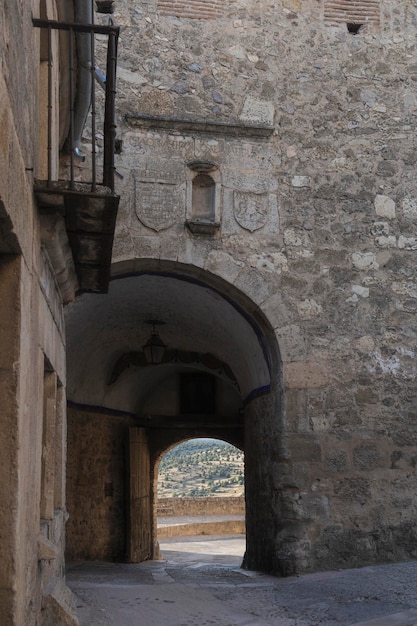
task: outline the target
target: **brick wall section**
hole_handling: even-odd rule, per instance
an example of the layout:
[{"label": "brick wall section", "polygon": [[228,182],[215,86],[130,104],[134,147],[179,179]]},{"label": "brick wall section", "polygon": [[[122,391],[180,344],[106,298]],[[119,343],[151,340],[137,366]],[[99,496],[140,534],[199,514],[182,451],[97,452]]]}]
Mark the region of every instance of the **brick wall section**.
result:
[{"label": "brick wall section", "polygon": [[325,0],[324,11],[324,19],[327,24],[332,25],[337,25],[341,23],[346,23],[361,24],[370,23],[374,25],[379,25],[380,21],[380,0]]},{"label": "brick wall section", "polygon": [[204,0],[158,0],[158,10],[160,14],[181,17],[200,19],[215,19],[221,17],[223,14],[223,4],[218,0],[212,0],[208,2]]}]

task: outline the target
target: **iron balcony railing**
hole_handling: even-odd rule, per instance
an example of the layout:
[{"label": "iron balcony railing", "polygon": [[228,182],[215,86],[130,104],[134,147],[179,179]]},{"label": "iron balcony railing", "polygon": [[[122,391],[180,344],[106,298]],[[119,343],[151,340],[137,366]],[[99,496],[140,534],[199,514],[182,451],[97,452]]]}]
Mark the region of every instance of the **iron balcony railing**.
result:
[{"label": "iron balcony railing", "polygon": [[[66,144],[69,155],[68,189],[74,189],[77,181],[75,176],[76,162],[85,160],[79,150],[78,139],[75,134],[79,122],[75,117],[80,114],[76,109],[77,92],[80,88],[80,68],[92,78],[87,81],[87,103],[85,117],[89,111],[88,123],[91,128],[91,154],[88,159],[92,161],[90,181],[85,181],[85,170],[82,182],[88,182],[90,191],[94,193],[98,185],[108,187],[113,193],[115,170],[114,161],[116,132],[115,115],[116,75],[117,49],[119,33],[119,27],[90,24],[69,23],[39,19],[33,19],[33,25],[47,31],[48,88],[47,104],[48,110],[47,165],[47,186],[52,185],[53,151],[57,148],[53,144],[53,72],[52,31],[67,31],[66,43],[68,52],[69,116],[69,132]],[[103,130],[104,140],[102,159],[98,157],[97,142],[97,123],[98,112],[103,118],[102,111],[98,111],[96,95],[97,84],[104,88],[105,94]],[[106,75],[101,74],[96,67],[96,51],[95,40],[97,35],[107,35]],[[84,48],[87,41],[87,50],[88,62],[79,60],[80,38],[84,39]]]}]

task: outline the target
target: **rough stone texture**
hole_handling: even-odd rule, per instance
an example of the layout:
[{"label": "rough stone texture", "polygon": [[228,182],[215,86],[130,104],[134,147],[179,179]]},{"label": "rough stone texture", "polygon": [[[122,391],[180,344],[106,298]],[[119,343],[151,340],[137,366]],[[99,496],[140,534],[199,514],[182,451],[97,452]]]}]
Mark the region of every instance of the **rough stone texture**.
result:
[{"label": "rough stone texture", "polygon": [[[40,4],[45,18],[57,19],[56,2],[18,1],[2,6],[0,41],[0,365],[0,394],[2,405],[0,416],[0,561],[0,587],[1,623],[10,626],[78,623],[70,604],[63,597],[70,594],[64,583],[64,531],[67,515],[65,504],[65,457],[66,439],[65,394],[66,376],[63,299],[59,286],[57,265],[42,245],[42,227],[58,236],[52,219],[41,222],[34,196],[34,180],[45,173],[47,136],[47,115],[46,63],[41,61],[40,30],[33,27],[32,18],[40,16]],[[59,118],[59,66],[57,34],[51,36],[54,53],[51,89],[52,100],[51,123],[51,163],[53,173],[57,171],[59,148],[57,133]]]},{"label": "rough stone texture", "polygon": [[121,623],[125,626],[134,626],[138,623],[162,623],[168,626],[183,624],[193,626],[213,622],[220,626],[302,626],[408,626],[416,624],[417,614],[415,595],[416,562],[401,563],[302,575],[286,579],[241,570],[239,566],[245,540],[239,537],[227,538],[200,538],[171,539],[161,542],[163,561],[138,565],[91,563],[78,564],[69,571],[69,584],[77,595],[80,626],[107,626]]},{"label": "rough stone texture", "polygon": [[[118,0],[112,19],[123,27],[119,50],[118,133],[124,146],[117,160],[121,204],[113,253],[115,275],[124,271],[138,275],[151,267],[152,272],[201,281],[207,288],[216,280],[218,299],[229,298],[256,321],[270,361],[272,393],[255,399],[255,384],[245,397],[245,441],[248,550],[245,564],[255,568],[288,573],[413,557],[416,527],[415,468],[417,455],[416,404],[411,389],[415,379],[417,342],[415,269],[417,242],[417,206],[415,134],[417,107],[414,85],[417,77],[415,58],[417,9],[413,4],[379,0],[377,13],[362,15],[364,23],[356,35],[347,28],[352,14],[335,16],[328,2],[283,0],[271,3],[239,1],[222,6],[222,19],[193,19],[190,12],[167,14],[167,2]],[[192,212],[193,161],[198,160],[217,165],[219,226],[210,235],[194,234],[184,225]],[[106,390],[103,372],[119,351],[139,341],[132,331],[102,365],[93,359],[107,331],[103,323],[85,350],[87,367],[101,374],[92,381],[91,404],[103,402]],[[221,353],[225,337],[207,321],[213,312],[208,309],[193,340]],[[181,326],[180,306],[171,297],[158,310],[182,331],[182,341],[186,343],[197,326]],[[252,351],[235,366],[237,379],[256,351]],[[139,414],[141,405],[132,385],[126,388]],[[157,377],[143,380],[158,389]],[[149,303],[137,303],[144,317]],[[74,382],[74,402],[81,392]],[[149,118],[145,125],[135,115]]]},{"label": "rough stone texture", "polygon": [[158,523],[158,544],[160,539],[170,537],[178,537],[202,535],[245,535],[245,521],[243,516],[241,519],[233,519],[233,515],[227,515],[224,519],[208,518],[204,516],[200,517],[172,518],[166,518],[166,523],[162,524]]},{"label": "rough stone texture", "polygon": [[244,514],[245,506],[244,497],[202,497],[200,498],[159,498],[157,504],[157,513],[158,517],[171,516],[196,515],[205,515]]},{"label": "rough stone texture", "polygon": [[61,626],[78,626],[78,621],[76,614],[76,603],[75,598],[63,582],[62,578],[53,578],[49,582],[44,595],[40,617],[38,622],[39,626],[55,626],[58,624]]}]

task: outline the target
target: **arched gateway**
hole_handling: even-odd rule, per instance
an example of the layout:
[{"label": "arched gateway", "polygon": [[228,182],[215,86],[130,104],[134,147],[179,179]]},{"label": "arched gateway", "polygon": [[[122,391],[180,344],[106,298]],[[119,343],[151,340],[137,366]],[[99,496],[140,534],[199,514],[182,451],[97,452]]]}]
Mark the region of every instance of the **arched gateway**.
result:
[{"label": "arched gateway", "polygon": [[[405,80],[398,82],[398,66],[405,77],[413,73],[405,41],[389,44],[392,25],[413,37],[411,9],[394,9],[388,0],[375,1],[375,12],[361,16],[359,32],[351,28],[351,15],[317,11],[317,3],[273,2],[269,7],[255,2],[222,4],[222,14],[185,14],[163,2],[140,3],[140,12],[121,0],[112,18],[124,25],[117,93],[118,136],[116,191],[121,197],[112,252],[113,278],[108,296],[83,296],[68,306],[69,487],[68,547],[70,556],[140,560],[154,556],[153,467],[159,450],[189,435],[219,436],[244,448],[246,465],[247,567],[284,574],[364,565],[416,557],[415,163],[408,122],[414,106]],[[79,214],[79,269],[88,275],[81,288],[90,290],[95,271],[87,262],[97,236],[84,211]],[[161,365],[146,366],[143,348],[152,333],[151,319],[168,349]],[[379,22],[377,3],[386,17]],[[392,103],[392,84],[399,94]],[[356,53],[366,44],[366,55]]]},{"label": "arched gateway", "polygon": [[[308,358],[308,344],[303,335],[303,326],[289,323],[293,309],[283,290],[258,293],[259,283],[252,283],[250,272],[232,282],[212,271],[176,261],[145,259],[115,263],[108,296],[82,296],[67,307],[68,421],[68,464],[67,507],[71,516],[67,526],[67,558],[141,561],[158,557],[155,512],[155,468],[161,452],[186,437],[218,437],[244,449],[247,546],[244,565],[250,569],[287,574],[393,560],[395,554],[405,558],[412,553],[414,542],[413,526],[406,521],[397,527],[390,521],[368,517],[380,515],[386,501],[396,493],[385,490],[385,500],[379,500],[379,491],[385,483],[383,444],[348,423],[337,405],[338,393],[348,394],[349,379],[342,380],[342,370]],[[154,330],[166,349],[158,364],[150,364],[144,350]]]},{"label": "arched gateway", "polygon": [[[281,491],[276,485],[278,466],[286,460],[282,449],[283,411],[279,348],[272,327],[258,306],[232,285],[210,273],[188,265],[169,262],[138,261],[115,266],[109,294],[101,299],[85,295],[68,307],[67,324],[68,350],[68,506],[70,518],[67,528],[68,557],[139,561],[157,556],[154,492],[155,464],[162,450],[189,436],[217,437],[234,444],[245,451],[247,526],[246,567],[263,570],[288,570],[285,555],[278,553],[276,532],[281,522]],[[167,348],[159,364],[149,363],[143,349],[152,332],[149,320],[164,323],[154,326]]]}]

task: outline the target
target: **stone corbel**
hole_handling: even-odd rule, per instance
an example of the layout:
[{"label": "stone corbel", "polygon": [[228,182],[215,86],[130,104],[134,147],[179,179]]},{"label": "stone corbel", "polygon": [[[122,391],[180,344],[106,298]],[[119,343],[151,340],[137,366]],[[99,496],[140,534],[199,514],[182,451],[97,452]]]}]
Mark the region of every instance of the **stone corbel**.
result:
[{"label": "stone corbel", "polygon": [[39,534],[37,539],[38,547],[38,561],[48,561],[55,560],[58,555],[58,551],[57,546],[41,534]]},{"label": "stone corbel", "polygon": [[72,301],[79,286],[74,266],[73,258],[67,235],[64,218],[57,212],[48,214],[44,213],[40,214],[41,236],[41,242],[48,255],[55,274],[56,279],[60,289],[64,303]]},{"label": "stone corbel", "polygon": [[221,226],[220,222],[205,221],[196,219],[195,220],[189,219],[191,220],[186,220],[186,224],[190,231],[194,234],[209,235],[213,235]]}]

